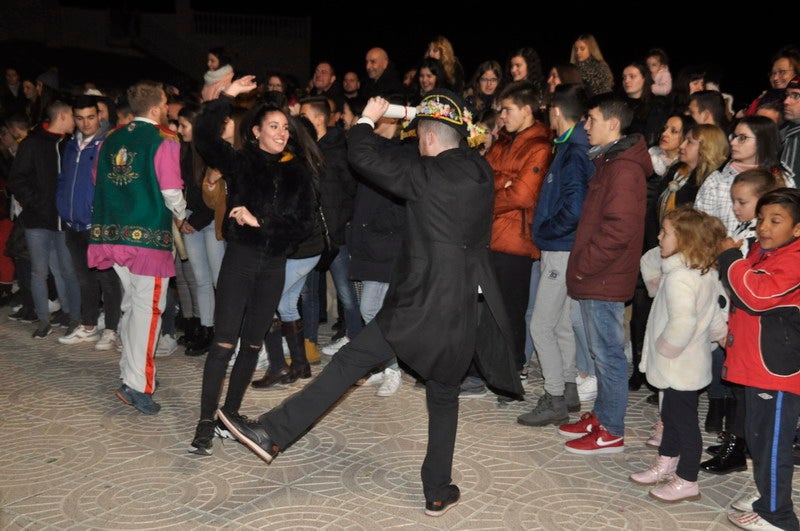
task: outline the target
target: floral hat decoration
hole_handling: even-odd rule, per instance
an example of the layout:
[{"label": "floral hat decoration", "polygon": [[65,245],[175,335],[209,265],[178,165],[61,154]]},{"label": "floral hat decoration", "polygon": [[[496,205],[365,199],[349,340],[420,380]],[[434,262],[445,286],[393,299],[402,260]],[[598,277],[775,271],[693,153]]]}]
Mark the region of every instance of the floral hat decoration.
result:
[{"label": "floral hat decoration", "polygon": [[464,106],[463,99],[449,89],[437,89],[424,97],[418,106],[415,118],[408,124],[409,136],[415,135],[418,120],[435,120],[443,122],[457,130],[468,142],[471,147],[483,143],[483,138],[486,130],[472,122],[472,113]]}]

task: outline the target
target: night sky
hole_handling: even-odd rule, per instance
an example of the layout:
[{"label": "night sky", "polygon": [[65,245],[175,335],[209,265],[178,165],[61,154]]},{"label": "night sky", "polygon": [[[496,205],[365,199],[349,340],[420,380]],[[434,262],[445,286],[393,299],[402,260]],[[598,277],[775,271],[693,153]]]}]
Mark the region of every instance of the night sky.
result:
[{"label": "night sky", "polygon": [[[735,95],[734,108],[743,107],[767,86],[772,54],[785,45],[800,42],[800,34],[780,26],[782,21],[797,18],[796,8],[785,8],[783,3],[764,4],[762,9],[736,10],[729,6],[719,8],[708,4],[662,0],[655,2],[608,1],[501,4],[482,3],[479,10],[471,3],[400,2],[362,5],[358,3],[328,2],[321,8],[298,7],[287,1],[276,7],[274,3],[260,2],[251,7],[238,4],[228,9],[221,0],[190,0],[190,6],[196,10],[295,16],[310,16],[312,29],[311,65],[322,59],[329,59],[341,74],[350,69],[364,75],[364,57],[369,48],[377,45],[386,49],[400,73],[413,66],[421,59],[429,40],[439,33],[450,39],[469,79],[479,63],[487,59],[496,59],[504,65],[512,50],[531,45],[539,52],[546,72],[555,63],[568,62],[572,43],[580,33],[594,33],[618,83],[622,68],[633,60],[643,60],[648,48],[661,47],[670,55],[673,80],[682,66],[713,63],[723,71],[722,90]],[[170,12],[176,4],[168,0],[137,0],[134,5],[144,11]],[[62,0],[61,5],[92,5],[81,0]]]}]

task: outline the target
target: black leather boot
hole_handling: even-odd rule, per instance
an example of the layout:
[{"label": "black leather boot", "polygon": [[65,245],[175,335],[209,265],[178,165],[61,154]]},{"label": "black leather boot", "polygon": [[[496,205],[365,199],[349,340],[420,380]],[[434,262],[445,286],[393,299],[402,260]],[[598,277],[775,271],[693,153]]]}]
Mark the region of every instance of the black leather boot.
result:
[{"label": "black leather boot", "polygon": [[291,366],[286,383],[291,383],[295,381],[299,378],[306,379],[311,377],[310,365],[306,356],[303,332],[303,319],[290,322],[282,322],[281,327],[283,335],[286,340],[289,349],[291,360]]},{"label": "black leather boot", "polygon": [[641,352],[634,348],[633,347],[632,356],[632,372],[628,382],[628,387],[630,391],[638,391],[644,382],[645,378],[644,374],[639,369],[639,364],[641,361]]},{"label": "black leather boot", "polygon": [[747,470],[744,439],[731,434],[729,434],[716,455],[710,459],[701,463],[699,468],[713,474],[722,475],[734,472]]},{"label": "black leather boot", "polygon": [[196,339],[200,328],[201,328],[200,319],[196,317],[184,319],[184,334],[178,338],[178,344],[186,346],[197,340]]},{"label": "black leather boot", "polygon": [[194,340],[186,345],[185,354],[188,356],[200,356],[207,353],[214,338],[214,327],[200,326]]},{"label": "black leather boot", "polygon": [[723,421],[725,416],[726,406],[726,400],[723,398],[709,398],[709,404],[704,426],[706,433],[717,433],[723,431]]},{"label": "black leather boot", "polygon": [[252,381],[251,385],[256,388],[265,388],[270,387],[278,383],[284,383],[289,376],[289,369],[285,364],[283,351],[281,333],[281,321],[275,317],[264,339],[265,344],[269,359],[269,367],[262,378]]}]

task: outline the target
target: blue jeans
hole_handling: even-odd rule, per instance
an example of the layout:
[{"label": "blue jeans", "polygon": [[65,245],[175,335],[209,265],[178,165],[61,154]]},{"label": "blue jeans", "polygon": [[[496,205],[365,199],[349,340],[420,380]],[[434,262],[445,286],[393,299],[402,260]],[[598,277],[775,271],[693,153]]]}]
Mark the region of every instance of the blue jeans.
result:
[{"label": "blue jeans", "polygon": [[583,299],[579,302],[591,356],[594,357],[598,387],[598,392],[593,411],[603,426],[614,436],[624,436],[624,421],[628,397],[628,363],[624,350],[625,339],[624,326],[624,302],[613,302],[587,299]]},{"label": "blue jeans", "polygon": [[587,373],[592,376],[595,376],[595,364],[589,351],[589,347],[580,307],[580,302],[574,299],[570,299],[570,306],[573,331],[575,335],[576,353],[576,366],[579,373]]},{"label": "blue jeans", "polygon": [[195,277],[197,301],[201,325],[209,327],[214,325],[215,295],[215,289],[225,249],[225,242],[216,239],[214,223],[212,222],[202,229],[192,234],[184,234],[183,237],[190,264]]},{"label": "blue jeans", "polygon": [[81,317],[80,287],[72,259],[66,244],[65,232],[45,229],[31,229],[25,228],[25,236],[30,256],[31,268],[31,291],[37,316],[42,323],[49,323],[48,291],[47,282],[48,274],[52,272],[63,311],[73,320],[79,322]]},{"label": "blue jeans", "polygon": [[[389,287],[389,283],[383,282],[363,280],[362,283],[362,291],[360,303],[360,311],[366,325],[373,320],[375,316],[381,308],[385,297]],[[392,358],[387,364],[387,368],[398,369],[399,366],[396,358]]]},{"label": "blue jeans", "polygon": [[349,277],[349,255],[346,244],[339,247],[339,253],[329,266],[329,270],[334,283],[338,298],[341,303],[343,310],[346,330],[348,338],[352,339],[360,333],[363,328],[362,317],[354,284]]},{"label": "blue jeans", "polygon": [[314,268],[320,259],[320,255],[316,255],[311,257],[298,259],[287,259],[284,285],[280,300],[277,308],[281,321],[286,322],[298,321],[301,317],[298,307],[298,301],[309,274]]},{"label": "blue jeans", "polygon": [[[335,287],[338,298],[342,305],[347,337],[352,339],[361,332],[363,326],[354,284],[349,278],[349,255],[346,245],[341,245],[337,255],[331,263],[329,268]],[[314,270],[309,275],[302,293],[304,324],[305,338],[314,343],[318,343],[318,335],[320,308],[319,286],[321,272]]]},{"label": "blue jeans", "polygon": [[384,299],[389,287],[389,283],[384,282],[370,281],[362,281],[362,292],[360,304],[360,311],[364,321],[367,325],[375,316],[382,307]]}]

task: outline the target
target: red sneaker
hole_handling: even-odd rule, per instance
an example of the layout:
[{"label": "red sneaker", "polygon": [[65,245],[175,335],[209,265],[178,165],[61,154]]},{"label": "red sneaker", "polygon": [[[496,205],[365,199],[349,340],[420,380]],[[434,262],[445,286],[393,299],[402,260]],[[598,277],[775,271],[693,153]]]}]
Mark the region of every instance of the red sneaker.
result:
[{"label": "red sneaker", "polygon": [[602,425],[598,425],[589,433],[580,438],[571,440],[565,443],[565,450],[570,453],[585,455],[606,454],[619,453],[624,451],[624,438],[610,434]]},{"label": "red sneaker", "polygon": [[558,431],[562,435],[574,439],[582,437],[589,433],[590,433],[600,425],[598,418],[591,412],[586,412],[581,415],[580,420],[574,423],[571,423],[560,425]]}]

